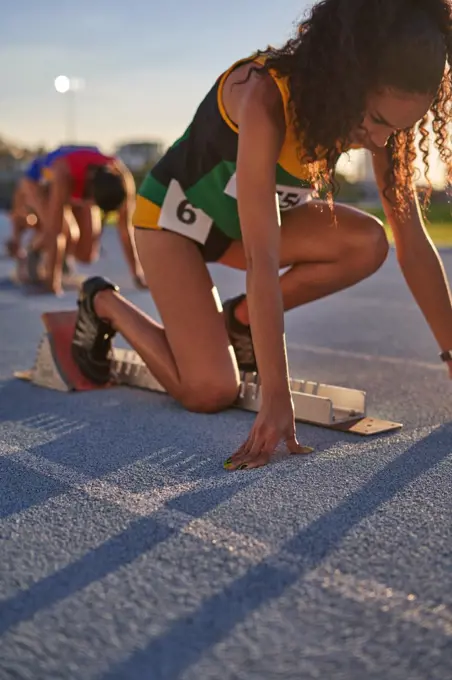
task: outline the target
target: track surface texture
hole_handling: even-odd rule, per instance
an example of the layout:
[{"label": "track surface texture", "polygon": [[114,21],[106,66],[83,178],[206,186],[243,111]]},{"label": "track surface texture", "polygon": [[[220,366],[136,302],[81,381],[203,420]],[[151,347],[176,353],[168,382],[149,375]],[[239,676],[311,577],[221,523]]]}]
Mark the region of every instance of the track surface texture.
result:
[{"label": "track surface texture", "polygon": [[[382,271],[357,287],[286,314],[291,375],[367,390],[370,414],[405,423],[402,431],[366,439],[299,423],[299,440],[316,448],[313,456],[283,458],[262,469],[232,473],[223,470],[222,463],[246,437],[255,416],[233,409],[216,416],[188,414],[165,395],[124,388],[66,395],[13,379],[13,370],[30,368],[41,332],[41,312],[74,307],[75,292],[61,299],[25,295],[8,280],[12,262],[0,260],[0,470],[2,489],[0,500],[0,680],[331,680],[446,680],[452,677],[452,454],[451,385],[430,332],[406,288],[392,251]],[[98,264],[80,271],[107,274],[121,285],[124,293],[148,312],[156,314],[149,293],[134,291],[120,254],[116,232],[109,227],[103,237],[104,251]],[[244,276],[214,265],[211,270],[223,300],[244,289]],[[447,270],[452,276],[452,253],[442,253]],[[0,238],[6,235],[6,219],[0,218]]]}]

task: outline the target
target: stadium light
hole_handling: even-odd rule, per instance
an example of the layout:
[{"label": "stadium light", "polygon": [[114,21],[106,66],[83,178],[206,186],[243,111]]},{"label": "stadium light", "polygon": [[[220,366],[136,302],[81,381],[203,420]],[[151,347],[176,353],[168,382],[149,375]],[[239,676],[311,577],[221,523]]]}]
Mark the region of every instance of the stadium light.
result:
[{"label": "stadium light", "polygon": [[76,139],[76,98],[75,93],[84,88],[84,80],[80,78],[71,78],[65,75],[59,75],[54,80],[54,86],[56,91],[60,94],[66,95],[66,107],[65,116],[66,138],[67,142],[75,143]]}]

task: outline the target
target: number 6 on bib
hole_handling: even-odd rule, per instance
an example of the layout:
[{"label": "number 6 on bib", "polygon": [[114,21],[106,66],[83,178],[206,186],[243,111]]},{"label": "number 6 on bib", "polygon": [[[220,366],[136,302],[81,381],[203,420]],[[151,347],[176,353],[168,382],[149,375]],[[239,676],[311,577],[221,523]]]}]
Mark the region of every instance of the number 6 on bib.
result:
[{"label": "number 6 on bib", "polygon": [[180,185],[176,180],[172,179],[170,183],[162,205],[157,225],[169,231],[176,232],[188,237],[202,244],[205,244],[213,221],[209,216],[200,209],[194,207],[189,201],[185,195]]}]

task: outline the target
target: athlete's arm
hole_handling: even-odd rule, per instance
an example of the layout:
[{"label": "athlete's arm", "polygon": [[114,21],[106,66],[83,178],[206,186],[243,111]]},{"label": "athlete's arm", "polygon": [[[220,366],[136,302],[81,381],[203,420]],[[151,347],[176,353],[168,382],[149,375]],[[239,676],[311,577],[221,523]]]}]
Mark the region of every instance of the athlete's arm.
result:
[{"label": "athlete's arm", "polygon": [[46,217],[47,207],[43,196],[42,187],[35,181],[25,176],[21,181],[21,188],[23,192],[25,204],[34,211],[39,220],[43,223]]},{"label": "athlete's arm", "polygon": [[243,243],[247,264],[247,288],[249,313],[255,351],[263,388],[264,399],[287,393],[289,389],[284,333],[283,309],[279,278],[280,236],[279,214],[276,201],[275,169],[284,138],[285,130],[284,112],[280,94],[272,80],[255,75],[242,100],[238,115],[239,137],[237,163],[237,196]]},{"label": "athlete's arm", "polygon": [[122,204],[118,210],[118,223],[117,225],[120,239],[124,254],[135,283],[139,287],[146,287],[143,271],[137,253],[134,237],[134,231],[132,219],[136,198],[136,190],[134,178],[126,166],[118,160],[117,166],[122,175],[126,189],[126,197]]},{"label": "athlete's arm", "polygon": [[[386,217],[394,235],[398,262],[405,279],[437,341],[441,351],[452,349],[452,307],[450,289],[441,259],[426,230],[417,198],[410,201],[406,217],[400,218],[395,214],[391,203],[385,196],[386,182],[384,177],[389,167],[386,149],[380,149],[373,157],[374,172]],[[452,378],[452,363],[449,361],[449,371]],[[386,190],[389,199],[392,193]]]},{"label": "athlete's arm", "polygon": [[276,201],[276,165],[285,134],[284,112],[279,91],[268,75],[263,78],[254,75],[238,106],[236,119],[239,126],[239,135],[237,165],[237,200],[247,267],[247,300],[252,336],[262,387],[262,399],[261,408],[248,438],[227,464],[229,469],[257,467],[266,463],[282,439],[291,453],[307,452],[296,441],[294,413],[289,382],[284,330],[283,305],[279,279],[280,235],[279,214]]},{"label": "athlete's arm", "polygon": [[280,233],[279,214],[276,201],[276,166],[285,134],[284,111],[279,91],[269,76],[261,77],[254,75],[250,80],[233,119],[237,120],[239,128],[237,167],[237,200],[247,267],[247,300],[252,336],[262,387],[262,401],[259,413],[247,439],[227,463],[229,470],[265,465],[282,439],[291,453],[306,453],[312,450],[301,447],[296,438],[294,412],[289,382],[284,331],[283,305],[279,277],[280,251]]},{"label": "athlete's arm", "polygon": [[14,191],[12,199],[12,204],[9,216],[12,228],[11,237],[5,243],[8,252],[11,257],[22,257],[24,253],[22,249],[22,239],[23,235],[29,228],[27,221],[28,210],[33,206],[25,202],[25,196],[23,187],[24,183],[23,177],[18,183]]}]

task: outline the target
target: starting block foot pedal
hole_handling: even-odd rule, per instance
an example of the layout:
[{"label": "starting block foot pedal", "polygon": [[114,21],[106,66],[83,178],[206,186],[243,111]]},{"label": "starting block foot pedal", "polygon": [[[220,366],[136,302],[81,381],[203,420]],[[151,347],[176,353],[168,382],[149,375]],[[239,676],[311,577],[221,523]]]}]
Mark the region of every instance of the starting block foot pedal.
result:
[{"label": "starting block foot pedal", "polygon": [[[112,381],[104,386],[97,385],[84,378],[72,358],[71,346],[77,315],[75,310],[42,314],[42,318],[46,329],[39,346],[34,367],[31,371],[16,372],[16,377],[30,381],[37,385],[62,391],[84,391],[122,385],[160,392],[166,391],[151,373],[139,355],[133,350],[114,348],[112,354]],[[366,413],[366,393],[360,390],[346,388],[305,380],[291,379],[290,384],[296,420],[363,436],[378,434],[401,428],[402,424],[370,417]],[[259,412],[262,397],[260,381],[257,374],[242,373],[240,391],[235,407],[254,412]]]},{"label": "starting block foot pedal", "polygon": [[[42,319],[47,332],[41,338],[34,366],[29,373],[31,382],[40,386],[61,391],[84,391],[112,387],[111,383],[104,386],[93,383],[83,376],[72,358],[71,345],[75,327],[77,311],[65,311],[42,314]],[[27,379],[27,372],[15,376]]]},{"label": "starting block foot pedal", "polygon": [[363,436],[367,436],[380,434],[400,429],[404,426],[400,423],[371,417],[365,417],[331,426],[332,430],[333,429]]}]

